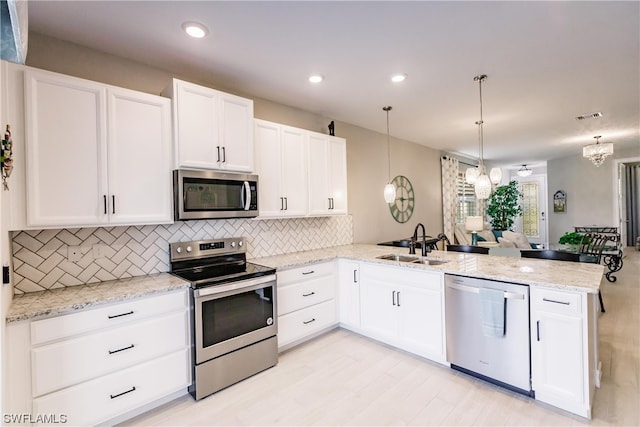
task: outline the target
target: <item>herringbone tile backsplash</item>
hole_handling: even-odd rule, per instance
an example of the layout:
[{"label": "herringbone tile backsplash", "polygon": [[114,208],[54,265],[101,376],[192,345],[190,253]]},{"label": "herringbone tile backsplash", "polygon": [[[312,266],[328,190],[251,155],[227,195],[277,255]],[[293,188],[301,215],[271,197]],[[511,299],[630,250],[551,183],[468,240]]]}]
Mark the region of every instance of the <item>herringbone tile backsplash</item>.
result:
[{"label": "herringbone tile backsplash", "polygon": [[[14,290],[16,294],[104,281],[169,271],[169,244],[174,242],[245,236],[247,240],[247,258],[255,258],[353,243],[352,220],[350,215],[332,217],[256,220],[244,219],[176,222],[170,225],[158,225],[100,228],[88,228],[48,230],[34,230],[15,232],[12,239],[13,248]],[[67,260],[69,246],[80,246],[82,256],[79,262],[71,262]],[[93,248],[94,244],[104,244],[104,257],[94,258]]]}]

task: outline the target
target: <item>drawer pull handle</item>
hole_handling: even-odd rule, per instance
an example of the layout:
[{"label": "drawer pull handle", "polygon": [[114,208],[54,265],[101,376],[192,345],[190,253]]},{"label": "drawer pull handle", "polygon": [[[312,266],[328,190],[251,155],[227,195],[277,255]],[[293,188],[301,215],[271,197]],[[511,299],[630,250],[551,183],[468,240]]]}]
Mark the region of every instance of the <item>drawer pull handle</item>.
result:
[{"label": "drawer pull handle", "polygon": [[315,273],[315,272],[316,271],[312,270],[307,272],[302,272],[303,275],[307,275]]},{"label": "drawer pull handle", "polygon": [[310,319],[312,320],[307,321],[303,321],[303,325],[304,323],[305,325],[313,322],[317,320],[314,318]]},{"label": "drawer pull handle", "polygon": [[358,283],[357,281],[356,274],[357,270],[354,269],[353,272],[353,281],[354,283]]},{"label": "drawer pull handle", "polygon": [[116,315],[110,315],[109,314],[108,319],[112,319],[116,318],[133,314],[134,312],[132,309],[131,311],[124,313]]},{"label": "drawer pull handle", "polygon": [[552,299],[543,298],[544,303],[545,302],[556,303],[556,304],[569,305],[572,303],[564,301],[550,300]]},{"label": "drawer pull handle", "polygon": [[540,323],[539,319],[536,323],[537,340],[539,343],[540,339]]},{"label": "drawer pull handle", "polygon": [[130,344],[132,345],[115,350],[109,350],[108,352],[110,355],[113,354],[130,349],[134,348],[134,344]]},{"label": "drawer pull handle", "polygon": [[315,292],[309,292],[311,293],[303,294],[303,297],[307,297],[310,296],[315,295]]},{"label": "drawer pull handle", "polygon": [[120,394],[110,395],[111,400],[116,398],[132,392],[136,390],[136,388],[134,385],[132,388],[126,391],[119,393]]}]

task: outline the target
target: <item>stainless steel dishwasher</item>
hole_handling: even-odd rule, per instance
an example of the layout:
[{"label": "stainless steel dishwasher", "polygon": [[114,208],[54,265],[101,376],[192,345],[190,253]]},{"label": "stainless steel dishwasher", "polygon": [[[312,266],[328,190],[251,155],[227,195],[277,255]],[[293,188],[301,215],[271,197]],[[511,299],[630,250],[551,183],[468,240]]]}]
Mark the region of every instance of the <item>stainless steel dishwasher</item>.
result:
[{"label": "stainless steel dishwasher", "polygon": [[[533,396],[531,389],[530,339],[529,328],[529,286],[453,275],[445,275],[446,336],[447,342],[447,358],[452,368],[526,395]],[[486,317],[483,298],[488,293],[493,292],[498,304],[502,303],[503,312],[497,311],[503,322],[498,329],[499,333],[490,334],[482,327]],[[483,291],[487,289],[495,291]]]}]

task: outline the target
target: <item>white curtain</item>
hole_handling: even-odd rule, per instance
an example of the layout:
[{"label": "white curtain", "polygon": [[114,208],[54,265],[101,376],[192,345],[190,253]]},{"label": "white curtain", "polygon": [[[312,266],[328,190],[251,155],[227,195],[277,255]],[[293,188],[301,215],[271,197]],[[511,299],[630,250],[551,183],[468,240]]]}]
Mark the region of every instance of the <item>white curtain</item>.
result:
[{"label": "white curtain", "polygon": [[443,232],[453,243],[457,207],[458,203],[457,198],[457,182],[459,170],[459,160],[448,157],[441,157],[442,190],[443,210]]}]

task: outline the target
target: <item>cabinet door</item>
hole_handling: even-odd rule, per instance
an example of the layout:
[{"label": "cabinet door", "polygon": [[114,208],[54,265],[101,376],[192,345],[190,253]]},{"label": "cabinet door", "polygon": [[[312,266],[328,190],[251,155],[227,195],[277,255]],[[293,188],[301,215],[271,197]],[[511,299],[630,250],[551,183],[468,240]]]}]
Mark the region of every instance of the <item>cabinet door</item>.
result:
[{"label": "cabinet door", "polygon": [[340,260],[339,263],[339,319],[341,323],[349,327],[360,328],[360,268],[359,263],[350,261]]},{"label": "cabinet door", "polygon": [[324,135],[311,133],[309,137],[309,210],[311,215],[329,214],[331,206],[329,182],[330,182],[329,157],[329,143],[328,138]]},{"label": "cabinet door", "polygon": [[170,100],[165,98],[128,90],[109,88],[108,93],[108,160],[109,182],[108,209],[111,224],[135,224],[168,223],[172,221],[171,180],[171,143]]},{"label": "cabinet door", "polygon": [[[397,302],[400,310],[398,337],[401,342],[401,347],[408,351],[431,359],[444,360],[444,352],[442,311],[442,293],[427,289],[421,289],[416,287],[398,286],[398,293]],[[424,280],[430,280],[429,275],[425,275]]]},{"label": "cabinet door", "polygon": [[177,167],[186,167],[212,169],[220,169],[219,162],[223,159],[220,145],[219,122],[219,92],[214,90],[182,81],[174,80],[174,94],[175,109],[176,145]]},{"label": "cabinet door", "polygon": [[570,409],[575,403],[580,404],[584,402],[584,363],[582,318],[557,313],[541,311],[533,311],[532,316],[532,367],[533,389],[535,390],[537,399],[565,409]]},{"label": "cabinet door", "polygon": [[26,120],[27,125],[26,142],[27,222],[29,226],[73,226],[101,224],[108,220],[104,203],[107,195],[106,120],[105,86],[82,80],[50,73],[27,70],[25,74]]},{"label": "cabinet door", "polygon": [[286,126],[282,128],[281,137],[282,173],[282,186],[284,190],[282,195],[285,199],[285,203],[284,216],[299,216],[306,215],[308,207],[307,164],[307,145],[304,131],[294,128]]},{"label": "cabinet door", "polygon": [[222,153],[222,168],[232,171],[253,172],[254,167],[253,150],[254,146],[253,141],[253,101],[248,99],[228,94],[220,93],[220,125]]},{"label": "cabinet door", "polygon": [[360,296],[361,302],[361,325],[363,330],[372,337],[387,342],[395,342],[397,329],[398,315],[398,308],[396,304],[396,287],[385,278],[386,275],[377,275],[376,272],[381,272],[380,269],[370,266],[363,265],[361,268],[362,283]]},{"label": "cabinet door", "polygon": [[261,120],[256,120],[254,129],[255,135],[256,170],[259,176],[258,194],[259,213],[260,217],[275,217],[282,216],[284,207],[282,184],[282,162],[280,150],[280,137],[281,129],[279,125]]},{"label": "cabinet door", "polygon": [[329,142],[329,159],[328,163],[330,171],[329,176],[329,192],[331,199],[331,208],[330,213],[335,214],[347,214],[347,169],[346,146],[346,140],[340,138],[330,137]]}]

